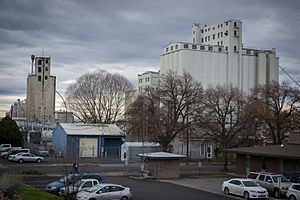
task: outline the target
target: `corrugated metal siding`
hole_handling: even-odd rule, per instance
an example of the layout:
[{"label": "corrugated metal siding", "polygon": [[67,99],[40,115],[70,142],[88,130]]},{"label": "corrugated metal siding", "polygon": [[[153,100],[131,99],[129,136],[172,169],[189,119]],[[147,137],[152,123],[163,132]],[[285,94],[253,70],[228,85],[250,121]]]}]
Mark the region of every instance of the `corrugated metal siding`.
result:
[{"label": "corrugated metal siding", "polygon": [[60,127],[56,128],[53,132],[52,138],[52,142],[55,154],[56,153],[60,152],[59,151],[63,153],[64,154],[66,153],[67,149],[66,150],[67,137],[65,131]]},{"label": "corrugated metal siding", "polygon": [[72,136],[68,135],[67,138],[67,155],[73,157],[78,157],[79,155],[79,140],[80,136]]},{"label": "corrugated metal siding", "polygon": [[104,154],[108,157],[120,157],[120,151],[121,145],[123,142],[122,138],[117,138],[113,137],[115,138],[106,138],[104,139],[105,151],[106,153]]}]

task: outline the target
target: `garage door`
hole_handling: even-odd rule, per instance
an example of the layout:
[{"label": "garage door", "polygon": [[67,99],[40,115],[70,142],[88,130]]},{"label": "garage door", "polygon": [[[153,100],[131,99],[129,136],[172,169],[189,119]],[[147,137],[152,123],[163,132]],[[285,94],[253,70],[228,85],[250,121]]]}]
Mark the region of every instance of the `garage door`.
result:
[{"label": "garage door", "polygon": [[80,157],[97,157],[98,140],[97,138],[80,138],[80,154],[79,152]]}]

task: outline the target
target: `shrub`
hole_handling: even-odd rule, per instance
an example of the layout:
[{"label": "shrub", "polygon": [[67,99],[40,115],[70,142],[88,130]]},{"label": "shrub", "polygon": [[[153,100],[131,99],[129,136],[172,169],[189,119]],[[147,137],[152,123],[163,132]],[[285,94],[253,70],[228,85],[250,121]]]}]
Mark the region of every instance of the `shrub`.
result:
[{"label": "shrub", "polygon": [[21,178],[14,174],[8,174],[6,173],[1,176],[0,177],[0,200],[9,200],[11,199],[16,200],[21,199],[18,193],[20,189],[21,183]]},{"label": "shrub", "polygon": [[44,173],[37,170],[31,169],[32,170],[23,171],[22,174],[25,175],[43,175]]}]

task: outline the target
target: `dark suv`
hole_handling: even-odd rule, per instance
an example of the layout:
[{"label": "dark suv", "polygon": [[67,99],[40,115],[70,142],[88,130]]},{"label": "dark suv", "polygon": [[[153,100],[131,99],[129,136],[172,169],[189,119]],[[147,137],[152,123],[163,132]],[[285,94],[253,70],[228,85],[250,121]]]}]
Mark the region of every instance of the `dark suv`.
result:
[{"label": "dark suv", "polygon": [[100,182],[98,183],[102,183],[104,182],[103,177],[99,174],[101,173],[82,173],[80,174],[69,174],[66,176],[61,178],[57,181],[52,182],[47,185],[46,187],[46,191],[53,194],[58,195],[60,189],[66,185],[72,185],[81,179],[96,179]]},{"label": "dark suv", "polygon": [[300,173],[299,171],[293,172],[293,171],[291,172],[284,172],[282,173],[290,182],[295,183],[300,183]]}]

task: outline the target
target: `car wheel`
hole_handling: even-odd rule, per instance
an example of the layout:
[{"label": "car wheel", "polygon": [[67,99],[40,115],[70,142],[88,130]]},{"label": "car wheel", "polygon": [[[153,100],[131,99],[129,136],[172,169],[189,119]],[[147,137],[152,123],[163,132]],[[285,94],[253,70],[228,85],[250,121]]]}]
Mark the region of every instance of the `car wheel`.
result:
[{"label": "car wheel", "polygon": [[244,193],[244,197],[245,199],[249,199],[249,194],[246,190]]},{"label": "car wheel", "polygon": [[224,194],[229,195],[229,190],[226,186],[224,189]]},{"label": "car wheel", "polygon": [[123,200],[127,200],[129,199],[125,196],[124,196],[120,199]]},{"label": "car wheel", "polygon": [[43,161],[41,159],[37,159],[37,163],[41,163]]},{"label": "car wheel", "polygon": [[280,195],[280,193],[279,189],[275,188],[277,189],[274,189],[274,194],[275,198],[277,198],[278,199]]},{"label": "car wheel", "polygon": [[293,195],[292,195],[287,199],[292,200],[296,200],[296,197]]},{"label": "car wheel", "polygon": [[19,159],[19,163],[23,163],[25,161],[23,159]]}]

